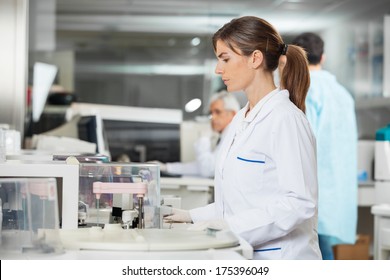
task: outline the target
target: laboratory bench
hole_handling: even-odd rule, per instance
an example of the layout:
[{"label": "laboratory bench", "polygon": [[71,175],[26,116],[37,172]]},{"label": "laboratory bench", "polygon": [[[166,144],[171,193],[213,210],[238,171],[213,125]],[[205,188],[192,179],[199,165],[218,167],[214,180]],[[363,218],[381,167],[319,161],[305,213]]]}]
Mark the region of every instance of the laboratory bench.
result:
[{"label": "laboratory bench", "polygon": [[[58,202],[62,219],[62,223],[61,227],[64,229],[73,229],[77,228],[78,199],[79,169],[78,165],[70,165],[60,161],[46,161],[46,158],[42,158],[41,161],[23,160],[8,160],[0,164],[0,177],[54,177],[62,181],[61,198]],[[160,190],[161,198],[171,202],[175,198],[179,199],[179,208],[186,209],[190,209],[206,205],[214,201],[214,180],[209,178],[205,178],[190,176],[183,176],[178,178],[166,177],[160,177]],[[372,244],[374,236],[374,216],[371,212],[371,208],[376,205],[375,186],[375,182],[370,181],[368,182],[360,182],[358,188],[358,233],[370,235]],[[373,255],[373,249],[371,249],[371,255]],[[83,252],[80,257],[84,254]]]}]

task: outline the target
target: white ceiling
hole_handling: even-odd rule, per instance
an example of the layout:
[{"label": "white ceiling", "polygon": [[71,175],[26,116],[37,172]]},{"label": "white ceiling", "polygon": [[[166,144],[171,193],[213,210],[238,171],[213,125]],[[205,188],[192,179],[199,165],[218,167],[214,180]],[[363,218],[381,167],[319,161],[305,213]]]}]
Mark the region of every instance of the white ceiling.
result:
[{"label": "white ceiling", "polygon": [[181,34],[211,34],[232,18],[247,15],[254,15],[264,18],[270,22],[284,35],[295,34],[304,31],[320,31],[344,21],[371,19],[390,12],[390,0],[252,0],[199,0],[193,1],[181,0],[57,0],[56,9],[56,31],[90,31],[129,32]]}]

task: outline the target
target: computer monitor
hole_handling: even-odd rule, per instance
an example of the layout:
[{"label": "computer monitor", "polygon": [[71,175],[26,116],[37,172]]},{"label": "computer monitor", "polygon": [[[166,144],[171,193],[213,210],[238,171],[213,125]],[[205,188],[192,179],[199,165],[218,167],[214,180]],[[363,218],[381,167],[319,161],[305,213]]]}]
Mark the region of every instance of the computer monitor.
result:
[{"label": "computer monitor", "polygon": [[99,115],[90,115],[86,116],[81,116],[77,124],[78,134],[78,139],[97,144],[96,145],[96,153],[99,154],[109,155],[108,144],[104,129],[103,121]]},{"label": "computer monitor", "polygon": [[[118,106],[97,104],[79,103],[74,102],[67,111],[67,120],[78,115],[84,116],[97,115],[103,120],[104,127],[109,145],[109,153],[113,161],[121,161],[142,162],[153,160],[158,160],[164,162],[180,161],[180,124],[183,119],[181,110],[175,109],[148,108],[125,106]],[[105,145],[106,151],[108,145]]]},{"label": "computer monitor", "polygon": [[158,160],[162,162],[169,162],[180,161],[180,124],[142,122],[124,121],[108,120],[104,120],[105,129],[107,132],[108,143],[110,144],[110,153],[113,161],[116,161],[119,156],[126,154],[132,162],[144,162],[154,160]]}]

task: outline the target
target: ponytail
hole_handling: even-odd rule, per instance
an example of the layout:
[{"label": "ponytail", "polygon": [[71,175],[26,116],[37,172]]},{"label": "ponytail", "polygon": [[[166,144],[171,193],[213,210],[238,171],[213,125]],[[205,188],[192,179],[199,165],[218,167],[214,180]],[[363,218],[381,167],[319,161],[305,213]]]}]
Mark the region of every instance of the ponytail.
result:
[{"label": "ponytail", "polygon": [[307,58],[306,53],[301,47],[294,45],[288,45],[286,53],[287,58],[287,62],[283,69],[280,79],[281,83],[281,87],[287,89],[289,92],[289,97],[292,102],[300,109],[305,113],[305,101],[306,97],[310,84],[310,75],[309,71]]}]

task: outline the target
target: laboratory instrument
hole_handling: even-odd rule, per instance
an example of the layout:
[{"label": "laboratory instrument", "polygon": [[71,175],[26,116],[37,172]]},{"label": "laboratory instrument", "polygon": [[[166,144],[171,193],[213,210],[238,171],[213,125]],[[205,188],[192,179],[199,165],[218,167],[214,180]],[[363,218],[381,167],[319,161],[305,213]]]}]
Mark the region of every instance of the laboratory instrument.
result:
[{"label": "laboratory instrument", "polygon": [[381,204],[383,203],[390,204],[390,125],[387,126],[380,129],[376,132],[375,151],[375,204]]},{"label": "laboratory instrument", "polygon": [[371,208],[371,212],[374,216],[374,259],[386,259],[390,258],[390,123],[388,126],[380,129],[376,132],[375,151],[375,205]]},{"label": "laboratory instrument", "polygon": [[119,224],[124,228],[160,228],[161,222],[160,211],[160,178],[158,164],[122,163],[112,162],[110,163],[80,163],[79,180],[79,211],[78,216],[83,218],[79,220],[79,227],[90,227],[99,226],[103,228],[108,224]]},{"label": "laboratory instrument", "polygon": [[[1,250],[0,257],[5,253],[21,253],[28,252],[34,254],[44,254],[59,253],[63,252],[62,244],[58,233],[59,229],[57,191],[56,180],[53,178],[0,178],[0,197],[2,213],[2,227],[0,227],[0,232],[1,239],[0,246]],[[44,230],[50,230],[50,235],[45,235]]]},{"label": "laboratory instrument", "polygon": [[[72,198],[78,207],[68,201],[64,201],[62,210],[69,214],[67,218],[74,217],[79,219],[78,227],[69,226],[58,229],[57,195],[53,184],[46,190],[37,184],[33,187],[21,190],[21,184],[13,183],[13,191],[8,190],[11,183],[7,183],[7,195],[5,195],[5,185],[1,184],[0,191],[4,216],[1,234],[2,240],[0,259],[165,259],[250,259],[253,255],[253,248],[247,243],[228,230],[210,233],[209,231],[197,231],[186,229],[190,224],[168,224],[162,222],[160,191],[160,177],[158,165],[150,164],[96,162],[98,163],[81,163],[70,166],[77,167],[78,172],[71,172],[76,179],[74,186],[63,184],[63,195],[72,189],[78,189],[78,196]],[[34,197],[33,201],[43,198],[45,206],[35,210],[33,215],[28,215],[28,211],[21,211],[27,215],[14,215],[14,217],[33,217],[37,220],[33,224],[30,231],[18,228],[10,229],[10,224],[16,219],[10,219],[6,209],[20,209],[25,197]],[[38,180],[45,180],[55,183],[54,178],[31,178]],[[29,224],[30,220],[26,219],[13,224]],[[15,178],[15,182],[24,182],[27,178]],[[16,231],[28,233],[22,235],[11,235]],[[53,161],[52,165],[59,165],[58,161]],[[18,167],[16,161],[13,166]]]}]

